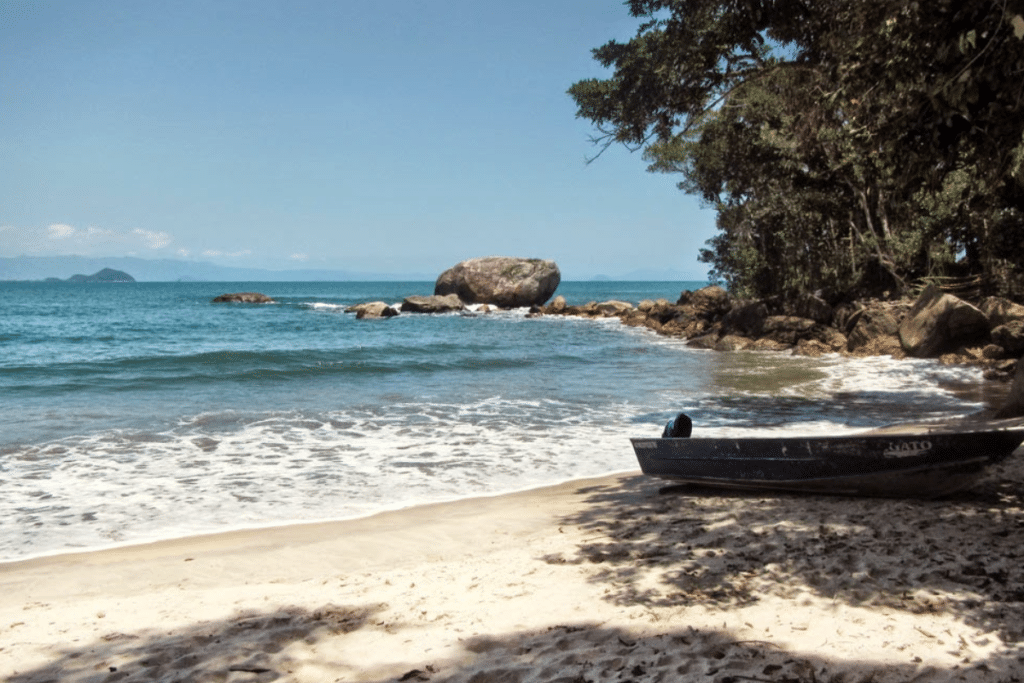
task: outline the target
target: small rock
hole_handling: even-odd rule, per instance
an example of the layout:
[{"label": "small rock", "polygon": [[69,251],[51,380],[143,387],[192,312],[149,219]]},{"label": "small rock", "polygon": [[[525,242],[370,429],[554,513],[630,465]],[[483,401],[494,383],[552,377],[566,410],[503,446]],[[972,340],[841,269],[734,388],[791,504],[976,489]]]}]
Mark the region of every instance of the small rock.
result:
[{"label": "small rock", "polygon": [[268,296],[257,292],[240,292],[236,293],[230,293],[219,295],[212,300],[213,303],[222,303],[226,302],[237,303],[274,303],[274,300]]}]

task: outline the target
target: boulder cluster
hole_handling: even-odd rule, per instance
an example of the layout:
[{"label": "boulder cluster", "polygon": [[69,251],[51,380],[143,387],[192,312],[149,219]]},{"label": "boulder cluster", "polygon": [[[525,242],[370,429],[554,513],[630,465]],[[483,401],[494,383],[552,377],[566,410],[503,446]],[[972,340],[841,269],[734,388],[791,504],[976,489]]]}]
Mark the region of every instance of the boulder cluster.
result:
[{"label": "boulder cluster", "polygon": [[357,304],[348,308],[346,312],[355,312],[358,319],[394,317],[401,312],[424,313],[445,313],[465,310],[467,305],[480,304],[485,312],[492,306],[507,309],[542,305],[553,295],[560,282],[560,272],[554,261],[511,257],[484,257],[463,261],[445,271],[436,279],[433,296],[408,296],[397,308],[380,301]]},{"label": "boulder cluster", "polygon": [[832,353],[857,356],[890,355],[895,357],[938,358],[947,363],[972,363],[985,366],[990,378],[1009,378],[1024,350],[1024,307],[994,296],[972,304],[930,285],[921,293],[916,302],[864,301],[833,307],[821,299],[810,295],[785,304],[767,300],[736,300],[721,287],[710,286],[693,292],[685,290],[674,304],[666,299],[640,301],[637,305],[622,301],[591,302],[582,306],[569,306],[561,295],[546,306],[533,308],[531,315],[569,315],[591,317],[617,317],[626,325],[647,327],[662,335],[686,339],[689,346],[723,351],[740,350],[786,351],[811,356]]}]

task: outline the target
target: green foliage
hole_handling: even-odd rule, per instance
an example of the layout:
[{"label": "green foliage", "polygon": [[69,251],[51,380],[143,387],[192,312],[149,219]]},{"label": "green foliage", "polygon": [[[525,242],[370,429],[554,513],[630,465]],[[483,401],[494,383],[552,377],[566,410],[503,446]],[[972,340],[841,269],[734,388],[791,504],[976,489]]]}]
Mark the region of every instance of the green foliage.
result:
[{"label": "green foliage", "polygon": [[613,41],[593,51],[597,61],[614,71],[609,78],[582,80],[569,88],[580,115],[596,124],[600,146],[620,143],[643,151],[650,171],[681,174],[680,188],[717,210],[719,231],[701,254],[713,274],[738,292],[757,296],[794,294],[818,290],[832,297],[906,290],[914,279],[937,274],[982,274],[1001,294],[1012,291],[1024,270],[1024,8],[997,0],[820,0],[631,0],[630,12],[642,22],[634,39],[624,43]]}]

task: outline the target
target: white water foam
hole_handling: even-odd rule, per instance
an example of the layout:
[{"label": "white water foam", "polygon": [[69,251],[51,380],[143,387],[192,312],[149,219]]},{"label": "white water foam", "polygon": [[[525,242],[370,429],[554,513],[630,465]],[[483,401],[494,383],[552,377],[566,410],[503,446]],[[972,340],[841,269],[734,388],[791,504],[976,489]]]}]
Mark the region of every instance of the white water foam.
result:
[{"label": "white water foam", "polygon": [[0,558],[6,560],[243,528],[351,518],[418,504],[515,491],[577,478],[636,469],[628,439],[628,405],[595,410],[547,402],[512,402],[494,399],[474,405],[394,405],[384,413],[351,411],[320,416],[284,414],[249,420],[233,414],[203,415],[161,434],[116,431],[29,448],[6,461]]}]

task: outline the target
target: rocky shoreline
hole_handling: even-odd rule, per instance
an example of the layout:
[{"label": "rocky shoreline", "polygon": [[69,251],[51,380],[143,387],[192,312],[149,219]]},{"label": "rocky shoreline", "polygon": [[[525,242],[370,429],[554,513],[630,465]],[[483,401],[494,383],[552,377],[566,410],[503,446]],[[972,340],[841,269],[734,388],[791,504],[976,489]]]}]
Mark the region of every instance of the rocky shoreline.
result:
[{"label": "rocky shoreline", "polygon": [[[933,358],[944,364],[966,364],[982,367],[986,379],[1012,383],[1005,405],[994,413],[1000,417],[1024,416],[1024,368],[1019,360],[1024,354],[1024,306],[996,296],[967,301],[931,283],[913,300],[860,300],[834,306],[819,297],[807,294],[792,300],[740,300],[715,284],[695,291],[684,290],[675,303],[665,299],[631,302],[611,300],[570,306],[562,295],[548,302],[560,283],[560,271],[554,261],[508,257],[485,257],[463,261],[439,276],[433,296],[409,296],[398,307],[379,301],[358,304],[345,309],[361,319],[391,318],[402,313],[448,313],[465,311],[472,304],[476,313],[487,313],[493,305],[499,309],[529,307],[528,317],[563,315],[597,318],[619,318],[623,324],[651,329],[658,334],[687,340],[688,346],[721,351],[771,351],[818,357],[825,354]],[[213,301],[250,301],[259,294],[243,293],[219,297]]]},{"label": "rocky shoreline", "polygon": [[795,303],[783,305],[767,301],[736,300],[721,287],[711,286],[695,291],[683,291],[676,302],[644,300],[635,305],[622,301],[591,302],[581,306],[569,306],[561,295],[545,306],[532,308],[530,315],[569,315],[596,318],[617,317],[626,325],[648,328],[662,335],[686,340],[690,347],[727,351],[789,351],[798,355],[817,356],[830,353],[852,356],[890,355],[896,358],[935,358],[946,364],[970,364],[986,368],[986,378],[1007,381],[1011,379],[1024,348],[1024,307],[992,296],[975,305],[930,286],[914,301],[860,301],[833,307],[817,297],[807,296]]},{"label": "rocky shoreline", "polygon": [[984,379],[1010,385],[992,408],[985,411],[983,417],[1007,418],[1024,416],[1024,363],[1019,362],[1024,352],[1024,306],[999,297],[987,297],[971,303],[930,285],[914,300],[865,300],[833,307],[817,297],[808,296],[789,304],[734,299],[723,289],[713,285],[696,291],[683,291],[675,304],[665,299],[640,301],[637,305],[621,301],[591,302],[582,306],[569,306],[561,295],[544,307],[534,307],[528,315],[570,315],[597,318],[618,317],[623,324],[650,329],[661,335],[687,340],[687,346],[722,351],[788,351],[796,355],[817,356],[829,353],[861,357],[887,355],[896,358],[933,358],[946,365],[963,364],[984,368]]}]

